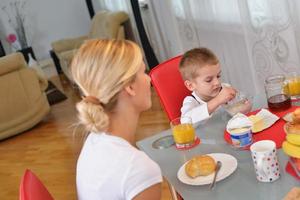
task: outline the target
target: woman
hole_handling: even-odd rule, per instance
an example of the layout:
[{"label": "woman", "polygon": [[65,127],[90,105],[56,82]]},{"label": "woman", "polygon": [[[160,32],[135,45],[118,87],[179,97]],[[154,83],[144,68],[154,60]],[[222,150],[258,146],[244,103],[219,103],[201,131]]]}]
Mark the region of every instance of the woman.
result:
[{"label": "woman", "polygon": [[71,69],[74,80],[81,90],[84,96],[82,101],[77,104],[77,109],[79,113],[79,120],[86,128],[90,133],[85,142],[79,157],[77,165],[77,177],[76,177],[78,196],[80,200],[105,199],[160,199],[162,178],[160,170],[157,164],[150,159],[147,155],[133,146],[135,139],[135,132],[140,113],[150,108],[151,104],[150,79],[145,72],[145,66],[140,48],[132,42],[123,40],[90,40],[81,46],[73,59]]}]

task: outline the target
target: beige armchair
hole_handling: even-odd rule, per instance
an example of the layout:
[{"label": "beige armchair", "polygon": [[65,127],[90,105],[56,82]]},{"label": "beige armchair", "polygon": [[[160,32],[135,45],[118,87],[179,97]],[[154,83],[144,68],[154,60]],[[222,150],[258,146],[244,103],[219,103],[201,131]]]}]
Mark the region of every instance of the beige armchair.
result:
[{"label": "beige armchair", "polygon": [[71,74],[69,70],[69,66],[74,54],[79,47],[84,41],[84,40],[97,38],[102,39],[110,39],[114,38],[119,39],[125,39],[124,23],[129,19],[128,15],[122,11],[115,12],[105,11],[100,11],[93,17],[90,31],[88,35],[75,38],[65,39],[53,42],[51,45],[56,57],[58,58],[59,63],[56,62],[62,70],[69,80],[73,81]]},{"label": "beige armchair", "polygon": [[34,69],[28,67],[22,54],[20,53],[14,53],[0,58],[0,130],[0,140],[20,133],[31,128],[42,120],[45,115],[50,111],[50,108],[44,91],[47,87],[48,83],[47,80],[39,76]]}]

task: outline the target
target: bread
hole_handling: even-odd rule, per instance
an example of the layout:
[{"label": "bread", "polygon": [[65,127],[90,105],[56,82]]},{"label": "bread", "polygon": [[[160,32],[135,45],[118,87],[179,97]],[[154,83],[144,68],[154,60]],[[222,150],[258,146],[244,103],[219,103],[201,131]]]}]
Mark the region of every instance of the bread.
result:
[{"label": "bread", "polygon": [[288,134],[300,134],[300,124],[298,123],[290,122],[292,123],[287,123],[286,130]]},{"label": "bread", "polygon": [[264,129],[265,128],[265,124],[264,119],[260,116],[256,115],[252,115],[247,118],[253,123],[252,129],[252,132],[255,133],[260,131]]},{"label": "bread", "polygon": [[216,167],[216,165],[215,161],[211,156],[205,155],[199,155],[194,157],[190,160],[188,162],[185,166],[185,171],[188,176],[192,178],[195,178],[199,176],[206,176],[214,172]]},{"label": "bread", "polygon": [[300,108],[297,108],[292,114],[292,119],[294,124],[300,124]]},{"label": "bread", "polygon": [[297,108],[292,114],[292,122],[288,123],[287,122],[286,128],[286,132],[290,134],[300,134],[300,108]]}]

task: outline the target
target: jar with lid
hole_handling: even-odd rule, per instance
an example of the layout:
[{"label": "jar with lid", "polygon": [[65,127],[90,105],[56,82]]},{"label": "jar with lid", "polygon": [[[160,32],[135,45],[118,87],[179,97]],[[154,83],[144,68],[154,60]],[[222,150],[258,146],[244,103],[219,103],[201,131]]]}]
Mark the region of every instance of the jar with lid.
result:
[{"label": "jar with lid", "polygon": [[270,111],[276,112],[285,110],[291,107],[291,99],[289,93],[288,83],[284,75],[273,75],[268,77],[267,77],[265,81],[265,87],[268,105]]}]

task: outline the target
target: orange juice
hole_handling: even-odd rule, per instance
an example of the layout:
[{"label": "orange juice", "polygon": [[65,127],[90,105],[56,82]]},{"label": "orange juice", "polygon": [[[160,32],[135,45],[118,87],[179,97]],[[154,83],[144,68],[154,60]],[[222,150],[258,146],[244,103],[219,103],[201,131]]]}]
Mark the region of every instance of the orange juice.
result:
[{"label": "orange juice", "polygon": [[295,96],[300,95],[300,78],[298,77],[292,77],[294,78],[290,78],[288,84],[288,88],[290,96]]},{"label": "orange juice", "polygon": [[195,136],[195,131],[192,125],[193,124],[178,124],[172,128],[174,139],[174,141],[178,144],[189,144],[194,142]]}]

